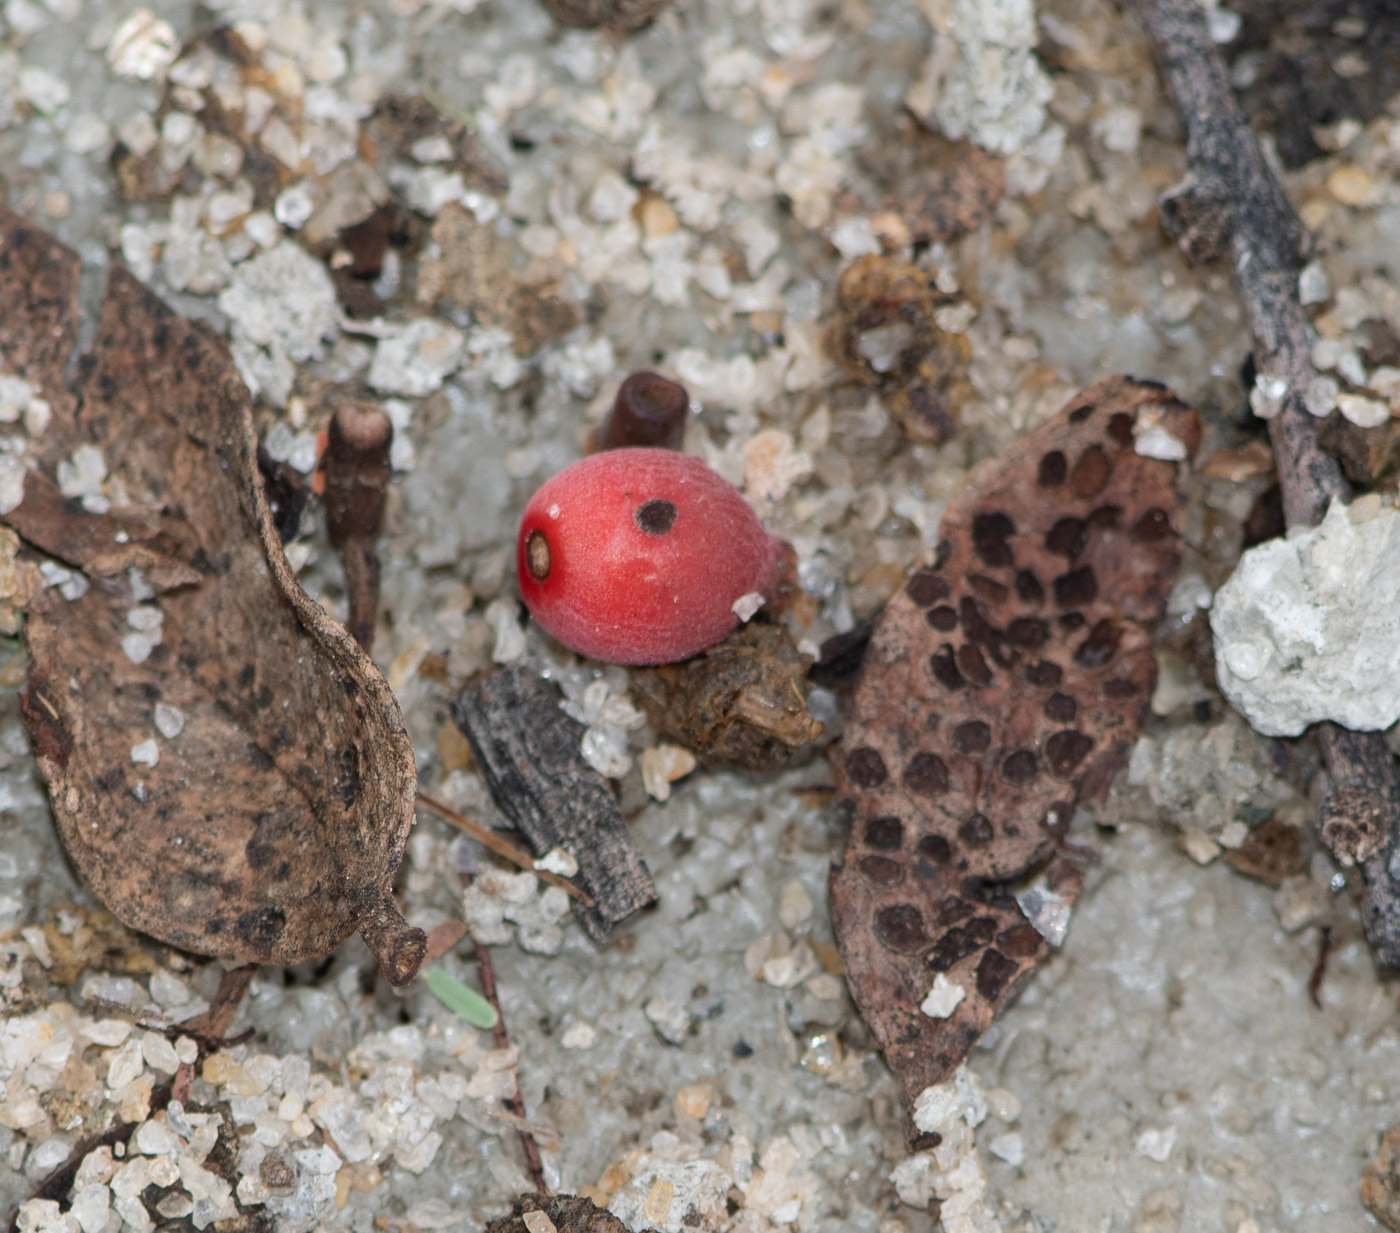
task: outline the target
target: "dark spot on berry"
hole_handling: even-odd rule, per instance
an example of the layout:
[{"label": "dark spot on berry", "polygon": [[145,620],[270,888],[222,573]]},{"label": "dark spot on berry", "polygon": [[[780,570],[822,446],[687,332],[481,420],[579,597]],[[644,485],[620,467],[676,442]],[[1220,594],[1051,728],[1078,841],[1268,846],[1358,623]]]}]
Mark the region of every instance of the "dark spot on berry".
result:
[{"label": "dark spot on berry", "polygon": [[1111,619],[1105,618],[1096,623],[1085,640],[1076,651],[1074,658],[1076,662],[1087,668],[1100,668],[1107,664],[1115,655],[1121,642],[1121,630]]},{"label": "dark spot on berry", "polygon": [[1096,574],[1091,566],[1085,565],[1065,573],[1054,580],[1053,587],[1056,604],[1062,608],[1080,607],[1091,602],[1097,597],[1098,589]]},{"label": "dark spot on berry", "polygon": [[1028,683],[1041,687],[1052,687],[1060,685],[1063,675],[1062,669],[1057,665],[1049,661],[1041,660],[1027,666],[1025,675]]},{"label": "dark spot on berry", "polygon": [[988,724],[982,721],[967,721],[957,725],[953,732],[952,743],[957,752],[967,755],[977,754],[986,750],[990,743],[990,729]]},{"label": "dark spot on berry", "polygon": [[1155,542],[1169,537],[1173,534],[1169,516],[1161,508],[1153,507],[1144,512],[1134,523],[1131,530],[1132,538],[1138,542]]},{"label": "dark spot on berry", "polygon": [[857,867],[861,873],[873,883],[883,887],[895,886],[904,879],[905,872],[900,863],[890,858],[877,856],[865,856],[858,861]]},{"label": "dark spot on berry", "polygon": [[1044,455],[1040,461],[1037,479],[1040,487],[1049,488],[1057,487],[1064,482],[1067,472],[1067,462],[1064,454],[1058,450],[1054,450]]},{"label": "dark spot on berry", "polygon": [[1085,403],[1073,409],[1068,416],[1069,422],[1075,424],[1079,424],[1085,421],[1092,414],[1093,408],[1092,403]]},{"label": "dark spot on berry", "polygon": [[1134,422],[1133,417],[1123,412],[1118,412],[1111,416],[1106,427],[1106,432],[1109,438],[1121,447],[1126,447],[1134,442]]},{"label": "dark spot on berry", "polygon": [[551,551],[546,537],[540,530],[532,530],[527,538],[526,545],[527,568],[531,576],[537,581],[543,581],[548,578],[551,570]]},{"label": "dark spot on berry", "polygon": [[926,620],[931,627],[947,633],[957,627],[957,614],[954,609],[946,605],[942,605],[937,607],[929,609],[926,614]]},{"label": "dark spot on berry", "polygon": [[1003,779],[1014,786],[1022,786],[1032,781],[1037,775],[1037,761],[1034,753],[1026,749],[1019,749],[1010,754],[1002,763],[1001,771]]},{"label": "dark spot on berry", "polygon": [[667,533],[674,525],[677,515],[677,508],[674,503],[663,499],[652,499],[638,506],[634,513],[634,519],[638,527],[649,535],[658,536]]},{"label": "dark spot on berry", "polygon": [[1003,992],[1018,969],[1017,964],[995,949],[990,949],[982,957],[976,970],[976,986],[979,994],[988,1001],[995,1001]]},{"label": "dark spot on berry", "polygon": [[948,841],[942,836],[934,834],[922,836],[916,847],[917,854],[941,864],[947,864],[952,858],[952,849]]},{"label": "dark spot on berry", "polygon": [[956,664],[963,677],[975,685],[984,686],[991,683],[992,675],[984,657],[978,647],[969,643],[959,648],[956,653]]},{"label": "dark spot on berry", "polygon": [[1097,530],[1109,530],[1116,529],[1121,523],[1122,510],[1120,506],[1113,504],[1106,504],[1095,508],[1089,515],[1087,520],[1090,527]]},{"label": "dark spot on berry", "polygon": [[965,687],[967,682],[957,665],[955,654],[950,644],[943,644],[937,652],[930,656],[930,665],[933,676],[945,688],[951,691],[959,690]]},{"label": "dark spot on berry", "polygon": [[1051,633],[1047,622],[1039,618],[1022,617],[1012,620],[1007,628],[1006,637],[1013,646],[1030,650],[1037,650],[1047,642]]},{"label": "dark spot on berry", "polygon": [[1072,611],[1060,616],[1057,622],[1061,629],[1066,632],[1073,632],[1083,627],[1086,623],[1086,617],[1080,611]]},{"label": "dark spot on berry", "polygon": [[887,851],[896,851],[903,845],[903,822],[896,816],[880,816],[869,820],[866,824],[864,835],[866,844],[873,849]]},{"label": "dark spot on berry", "polygon": [[1023,569],[1017,572],[1015,578],[1015,585],[1018,597],[1025,603],[1033,605],[1040,605],[1044,600],[1044,589],[1039,579],[1032,571]]},{"label": "dark spot on berry", "polygon": [[1045,703],[1044,712],[1047,718],[1058,723],[1065,724],[1073,722],[1077,715],[1078,706],[1076,700],[1068,694],[1057,692],[1049,697]]},{"label": "dark spot on berry", "polygon": [[1045,545],[1048,551],[1072,560],[1083,552],[1088,543],[1089,537],[1088,527],[1084,520],[1074,517],[1065,517],[1057,520],[1045,537]]},{"label": "dark spot on berry", "polygon": [[994,830],[990,821],[982,813],[974,813],[958,827],[958,835],[961,841],[969,847],[974,848],[984,847],[994,839]]},{"label": "dark spot on berry", "polygon": [[1106,697],[1119,700],[1130,698],[1138,694],[1138,687],[1135,681],[1128,678],[1112,678],[1104,683],[1103,692]]},{"label": "dark spot on berry", "polygon": [[906,589],[911,599],[921,607],[926,607],[948,596],[951,593],[947,583],[935,573],[927,570],[920,570],[912,575],[907,584]]},{"label": "dark spot on berry", "polygon": [[921,751],[912,758],[905,769],[903,785],[911,791],[924,796],[937,796],[947,791],[949,784],[947,768],[942,759],[935,754]]},{"label": "dark spot on berry", "polygon": [[1030,958],[1039,951],[1042,939],[1040,934],[1030,924],[1019,924],[1011,927],[1001,932],[995,939],[997,946],[1006,954],[1014,958]]},{"label": "dark spot on berry", "polygon": [[1075,496],[1083,498],[1092,497],[1102,490],[1108,481],[1112,467],[1105,451],[1098,444],[1087,448],[1070,473],[1068,481],[1070,490]]},{"label": "dark spot on berry", "polygon": [[862,788],[873,788],[884,782],[887,777],[887,770],[882,757],[875,749],[868,747],[859,747],[848,753],[845,764],[847,775],[853,784]]},{"label": "dark spot on berry", "polygon": [[884,908],[877,912],[875,920],[875,931],[880,940],[887,948],[900,953],[912,953],[920,951],[929,943],[922,916],[918,908],[910,904],[900,904]]},{"label": "dark spot on berry", "polygon": [[1060,778],[1067,778],[1090,752],[1094,742],[1088,735],[1073,729],[1064,729],[1056,732],[1046,739],[1044,749],[1047,763],[1052,774]]}]

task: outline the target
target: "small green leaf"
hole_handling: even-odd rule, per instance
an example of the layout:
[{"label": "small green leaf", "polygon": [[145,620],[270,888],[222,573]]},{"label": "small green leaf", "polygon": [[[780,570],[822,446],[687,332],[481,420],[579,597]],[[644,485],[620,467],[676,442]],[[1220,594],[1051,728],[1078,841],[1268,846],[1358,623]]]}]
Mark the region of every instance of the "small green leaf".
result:
[{"label": "small green leaf", "polygon": [[428,990],[447,1007],[467,1020],[472,1026],[484,1030],[492,1029],[497,1023],[497,1014],[491,1003],[475,990],[460,982],[441,967],[434,966],[427,969],[424,976]]}]

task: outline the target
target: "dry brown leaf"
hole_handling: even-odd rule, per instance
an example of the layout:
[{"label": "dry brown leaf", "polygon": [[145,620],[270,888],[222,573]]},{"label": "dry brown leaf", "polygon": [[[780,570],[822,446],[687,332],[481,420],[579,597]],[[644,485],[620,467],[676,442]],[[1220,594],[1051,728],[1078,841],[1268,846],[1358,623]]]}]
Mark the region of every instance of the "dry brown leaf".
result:
[{"label": "dry brown leaf", "polygon": [[[63,377],[78,331],[77,256],[7,210],[0,220],[0,361],[50,399],[55,415],[39,455],[48,463],[83,444],[96,445],[133,505],[98,515],[57,497],[47,473],[32,472],[20,507],[4,518],[29,544],[87,572],[91,589],[71,603],[48,589],[33,602],[24,632],[32,660],[22,710],[65,848],[90,889],[122,922],[180,948],[242,962],[293,964],[325,955],[358,930],[395,984],[411,979],[421,961],[426,936],[404,923],[390,892],[412,821],[416,778],[412,751],[396,701],[378,671],[344,630],[301,590],[286,564],[260,479],[248,395],[222,342],[202,325],[180,319],[119,265],[111,271],[92,350],[80,360],[72,392]],[[123,647],[133,610],[161,614],[160,643],[138,664]],[[157,734],[155,705],[177,709],[184,723],[175,735]],[[135,761],[133,748],[153,740],[157,761]]]},{"label": "dry brown leaf", "polygon": [[[1057,417],[978,470],[944,515],[937,565],[915,572],[881,617],[864,660],[838,765],[838,791],[856,810],[845,858],[830,879],[832,915],[853,996],[912,1102],[923,1089],[946,1079],[1047,952],[1046,940],[1015,898],[1016,880],[1045,868],[1047,895],[1069,910],[1083,876],[1059,848],[1078,799],[1104,792],[1146,718],[1156,673],[1147,628],[1159,615],[1179,564],[1182,511],[1171,464],[1136,454],[1133,431],[1139,413],[1152,412],[1191,451],[1199,444],[1196,417],[1163,387],[1116,377],[1081,392]],[[938,977],[962,990],[962,999],[945,1018],[920,1009]]]}]

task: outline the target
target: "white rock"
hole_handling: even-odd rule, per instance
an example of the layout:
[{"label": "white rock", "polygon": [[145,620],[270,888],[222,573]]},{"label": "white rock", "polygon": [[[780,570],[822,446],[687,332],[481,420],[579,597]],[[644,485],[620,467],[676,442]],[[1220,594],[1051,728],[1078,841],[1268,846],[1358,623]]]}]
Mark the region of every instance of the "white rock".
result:
[{"label": "white rock", "polygon": [[1340,394],[1337,399],[1338,408],[1346,419],[1359,427],[1366,428],[1373,428],[1384,424],[1390,417],[1389,406],[1379,400],[1351,394]]},{"label": "white rock", "polygon": [[964,987],[948,980],[943,973],[937,973],[931,987],[920,1007],[922,1013],[936,1019],[945,1019],[951,1016],[967,994]]},{"label": "white rock", "polygon": [[161,76],[174,60],[179,49],[179,41],[173,28],[168,22],[158,19],[148,9],[140,8],[132,12],[116,29],[106,51],[107,62],[117,76],[145,80]]},{"label": "white rock", "polygon": [[1389,507],[1358,523],[1343,504],[1335,501],[1320,525],[1290,537],[1270,541],[1246,552],[1232,577],[1217,594],[1211,614],[1217,672],[1222,692],[1258,732],[1272,736],[1296,736],[1313,723],[1328,719],[1358,731],[1385,729],[1400,719],[1400,513]]},{"label": "white rock", "polygon": [[379,392],[415,397],[427,395],[440,388],[444,380],[462,364],[464,335],[456,328],[430,318],[421,318],[404,325],[379,340],[368,375],[368,383]]},{"label": "white rock", "polygon": [[1032,52],[1038,38],[1033,0],[923,0],[922,6],[935,31],[932,53],[919,82],[905,99],[910,109],[954,139],[966,138],[999,154],[1012,154],[1037,135],[1042,128],[1053,87]]},{"label": "white rock", "polygon": [[1175,1144],[1177,1132],[1175,1126],[1164,1128],[1145,1128],[1134,1141],[1134,1151],[1158,1163],[1165,1163],[1170,1156]]},{"label": "white rock", "polygon": [[1013,1167],[1021,1165],[1025,1158],[1025,1150],[1023,1141],[1020,1134],[1012,1132],[992,1139],[988,1144],[988,1148],[992,1154]]}]

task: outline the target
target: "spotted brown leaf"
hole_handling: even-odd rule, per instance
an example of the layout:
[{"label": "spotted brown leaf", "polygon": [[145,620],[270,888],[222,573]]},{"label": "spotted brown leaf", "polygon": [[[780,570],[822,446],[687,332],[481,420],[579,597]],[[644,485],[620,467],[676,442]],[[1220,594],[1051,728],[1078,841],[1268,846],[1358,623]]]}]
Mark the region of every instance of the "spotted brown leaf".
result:
[{"label": "spotted brown leaf", "polygon": [[[1012,896],[1013,884],[1044,870],[1046,895],[1069,907],[1083,878],[1059,846],[1078,799],[1103,793],[1145,720],[1156,673],[1147,630],[1160,614],[1179,564],[1183,505],[1173,486],[1175,465],[1136,453],[1135,432],[1151,426],[1194,450],[1200,432],[1194,414],[1161,386],[1119,376],[1081,391],[1055,418],[979,468],[944,515],[937,564],[916,571],[883,613],[866,654],[837,765],[840,795],[853,804],[853,824],[844,860],[830,875],[832,912],[853,995],[911,1101],[926,1087],[946,1079],[1047,952],[1047,943]],[[964,994],[948,1018],[927,1016],[919,1008],[939,974]]]}]

